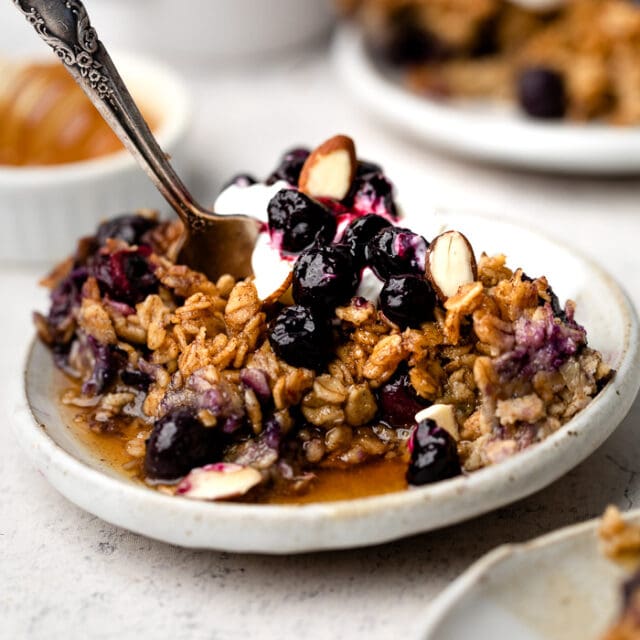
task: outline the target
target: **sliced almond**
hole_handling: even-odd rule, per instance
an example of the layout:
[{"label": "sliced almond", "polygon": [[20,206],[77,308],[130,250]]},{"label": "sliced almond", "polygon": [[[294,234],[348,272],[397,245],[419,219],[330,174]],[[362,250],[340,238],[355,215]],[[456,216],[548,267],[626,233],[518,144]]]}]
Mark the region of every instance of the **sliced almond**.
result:
[{"label": "sliced almond", "polygon": [[459,431],[457,422],[454,413],[453,406],[448,404],[435,404],[422,410],[415,415],[415,419],[417,423],[427,419],[433,420],[441,428],[447,431],[453,437],[456,442],[459,441]]},{"label": "sliced almond", "polygon": [[228,463],[216,463],[193,469],[178,485],[176,493],[186,498],[205,500],[217,500],[235,497],[243,495],[262,481],[262,473],[251,467]]},{"label": "sliced almond", "polygon": [[[273,291],[270,293],[265,295],[262,299],[263,304],[268,305],[272,305],[279,301],[283,302],[283,304],[293,304],[293,302],[289,301],[292,281],[292,272],[290,271],[286,276],[285,280]],[[263,293],[267,290],[263,289]],[[260,290],[259,292],[259,298],[260,296]]]},{"label": "sliced almond", "polygon": [[464,285],[473,282],[477,279],[477,266],[472,246],[466,237],[458,231],[452,230],[441,234],[432,241],[426,255],[426,276],[439,298],[443,301],[456,294],[459,288]]},{"label": "sliced almond", "polygon": [[324,197],[339,200],[344,199],[348,193],[355,175],[357,162],[355,146],[352,139],[343,135],[337,135],[324,142],[311,153],[303,165],[299,180],[299,189],[311,197],[320,198]]},{"label": "sliced almond", "polygon": [[257,241],[252,256],[252,270],[254,274],[254,283],[259,299],[264,303],[268,305],[280,300],[287,304],[286,294],[290,291],[294,261],[283,259],[280,254],[279,250],[272,245],[268,233],[261,233]]}]

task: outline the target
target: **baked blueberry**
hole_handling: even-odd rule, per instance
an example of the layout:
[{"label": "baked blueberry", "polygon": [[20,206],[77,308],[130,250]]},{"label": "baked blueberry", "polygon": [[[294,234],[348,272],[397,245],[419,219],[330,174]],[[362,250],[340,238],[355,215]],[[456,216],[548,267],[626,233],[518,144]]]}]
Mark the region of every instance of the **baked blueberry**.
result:
[{"label": "baked blueberry", "polygon": [[127,353],[115,345],[102,343],[97,340],[92,336],[88,336],[87,340],[88,346],[92,356],[93,364],[93,368],[90,376],[85,381],[82,387],[83,394],[92,396],[100,394],[107,390],[127,363]]},{"label": "baked blueberry", "polygon": [[309,149],[303,148],[294,148],[284,154],[277,168],[266,180],[266,184],[273,184],[279,180],[283,180],[294,186],[297,186],[303,165],[310,153]]},{"label": "baked blueberry", "polygon": [[402,275],[400,276],[391,276],[385,283],[380,294],[379,302],[381,309],[388,319],[397,324],[403,329],[410,327],[417,328],[422,323],[434,318],[433,314],[436,303],[436,296],[431,286],[423,276],[413,275]]},{"label": "baked blueberry", "polygon": [[436,422],[430,419],[426,419],[418,424],[411,437],[409,445],[411,453],[410,461],[407,473],[407,480],[410,485],[422,485],[447,479],[459,475],[461,470],[456,444],[452,436],[445,430],[439,427]]},{"label": "baked blueberry", "polygon": [[368,172],[367,168],[373,168],[372,164],[364,167],[361,163],[361,173],[356,175],[349,193],[344,201],[345,205],[359,213],[373,213],[389,215],[393,218],[397,217],[397,211],[393,196],[393,185],[385,176],[381,170]]},{"label": "baked blueberry", "polygon": [[347,302],[355,292],[358,284],[358,270],[354,266],[353,260],[347,247],[339,245],[318,246],[314,245],[302,253],[297,259],[293,270],[292,291],[294,302],[315,309],[320,312],[328,314],[338,305]]},{"label": "baked blueberry", "polygon": [[218,436],[215,429],[205,427],[189,408],[176,408],[157,421],[147,442],[144,466],[146,476],[154,480],[173,481],[187,474],[190,470],[203,464],[214,462],[220,457],[220,448],[217,442]]},{"label": "baked blueberry", "polygon": [[356,172],[355,176],[360,178],[371,175],[377,173],[382,173],[382,169],[380,165],[377,164],[370,161],[362,160],[358,160],[356,167]]},{"label": "baked blueberry", "polygon": [[323,368],[331,351],[331,343],[332,335],[330,322],[326,317],[320,314],[314,314],[311,309],[298,305],[294,305],[285,308],[275,319],[269,327],[269,341],[275,353],[286,362],[292,366],[319,370]]},{"label": "baked blueberry", "polygon": [[142,246],[135,250],[124,250],[115,252],[111,254],[97,254],[94,262],[91,267],[91,274],[97,279],[101,292],[110,296],[113,300],[133,306],[144,299],[147,295],[157,292],[159,283],[147,258],[150,254],[150,247]]},{"label": "baked blueberry", "polygon": [[424,274],[426,253],[429,244],[423,237],[404,228],[389,226],[378,232],[367,244],[365,248],[365,261],[375,272],[381,280],[386,280],[392,275],[415,274]]},{"label": "baked blueberry", "polygon": [[415,422],[415,415],[428,404],[424,401],[420,400],[410,382],[409,375],[406,368],[394,374],[393,378],[379,388],[377,392],[378,405],[380,413],[380,419],[394,428],[410,428]]},{"label": "baked blueberry", "polygon": [[257,180],[253,176],[249,174],[238,174],[233,177],[224,184],[221,190],[222,191],[230,186],[247,187],[256,184]]},{"label": "baked blueberry", "polygon": [[379,215],[373,214],[368,214],[352,220],[344,231],[340,243],[348,247],[352,257],[354,265],[358,270],[365,265],[365,248],[367,243],[382,229],[392,226],[390,222],[385,218]]},{"label": "baked blueberry", "polygon": [[520,105],[529,116],[542,119],[553,119],[562,118],[566,111],[566,94],[563,76],[553,69],[542,67],[531,67],[520,72],[517,82],[517,92]]},{"label": "baked blueberry", "polygon": [[104,245],[107,239],[111,238],[125,241],[131,245],[140,244],[145,233],[158,225],[157,221],[143,216],[132,214],[124,214],[104,222],[99,225],[96,234],[96,240],[100,246]]},{"label": "baked blueberry", "polygon": [[282,189],[271,199],[268,205],[268,217],[270,234],[275,245],[285,252],[298,253],[311,245],[317,240],[329,243],[333,240],[336,230],[336,221],[334,216],[321,204],[295,189]]}]

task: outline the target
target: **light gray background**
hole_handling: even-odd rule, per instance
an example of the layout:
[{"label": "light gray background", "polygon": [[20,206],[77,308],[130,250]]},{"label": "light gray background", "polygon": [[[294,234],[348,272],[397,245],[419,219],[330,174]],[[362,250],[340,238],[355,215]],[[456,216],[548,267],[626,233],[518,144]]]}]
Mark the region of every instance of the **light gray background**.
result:
[{"label": "light gray background", "polygon": [[[0,638],[147,638],[361,638],[418,637],[421,617],[431,598],[483,553],[501,543],[528,539],[555,528],[599,514],[609,501],[629,509],[640,494],[639,401],[611,439],[582,465],[544,491],[490,515],[448,529],[370,549],[290,557],[235,556],[223,553],[188,551],[152,541],[106,524],[72,505],[54,491],[21,453],[8,428],[21,377],[23,353],[32,334],[30,310],[45,306],[45,296],[35,283],[46,267],[0,266],[0,297],[6,308],[0,316],[0,418]],[[361,156],[381,162],[399,187],[424,184],[425,214],[435,206],[489,212],[528,222],[563,239],[600,262],[624,284],[637,306],[640,301],[640,276],[637,269],[640,232],[640,181],[542,176],[492,168],[443,157],[398,138],[359,111],[338,84],[322,49],[273,61],[271,65],[248,64],[195,70],[182,67],[196,102],[188,146],[196,170],[188,179],[202,199],[211,202],[221,182],[238,170],[267,174],[284,148],[299,143],[315,144],[338,131],[355,137]],[[0,51],[35,46],[7,3],[0,8]]]}]

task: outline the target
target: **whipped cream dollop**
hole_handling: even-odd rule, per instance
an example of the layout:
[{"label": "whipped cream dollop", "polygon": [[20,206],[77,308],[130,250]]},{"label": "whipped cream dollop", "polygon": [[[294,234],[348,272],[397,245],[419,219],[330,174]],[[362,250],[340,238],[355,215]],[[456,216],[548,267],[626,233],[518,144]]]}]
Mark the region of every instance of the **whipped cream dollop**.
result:
[{"label": "whipped cream dollop", "polygon": [[[278,181],[270,185],[259,183],[248,185],[232,183],[219,194],[214,204],[214,211],[221,215],[241,214],[253,217],[264,223],[264,227],[258,238],[253,252],[251,261],[255,285],[260,299],[265,300],[280,289],[287,280],[293,269],[297,255],[284,253],[271,238],[268,227],[268,206],[271,199],[282,189],[294,189],[295,187],[284,181]],[[360,283],[355,295],[375,303],[384,284],[369,267],[365,267],[361,274]],[[337,227],[336,238],[341,237],[344,230],[352,220],[365,214],[346,211],[337,215]],[[390,217],[384,216],[389,220],[393,222]]]}]

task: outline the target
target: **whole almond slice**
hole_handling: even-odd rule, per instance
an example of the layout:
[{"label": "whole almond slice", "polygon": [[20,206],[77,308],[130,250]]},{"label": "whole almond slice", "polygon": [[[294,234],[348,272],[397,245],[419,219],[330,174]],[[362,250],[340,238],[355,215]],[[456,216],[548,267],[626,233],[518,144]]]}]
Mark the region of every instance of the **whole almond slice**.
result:
[{"label": "whole almond slice", "polygon": [[294,260],[283,259],[277,249],[273,247],[267,233],[263,233],[259,237],[252,256],[252,269],[254,273],[254,278],[253,282],[259,298],[264,304],[269,305],[281,300],[284,304],[293,304],[289,294],[291,287]]},{"label": "whole almond slice", "polygon": [[177,494],[187,498],[205,500],[215,500],[226,499],[243,495],[262,481],[262,476],[260,472],[251,467],[230,463],[216,463],[193,469],[179,484],[176,491]]},{"label": "whole almond slice", "polygon": [[337,200],[341,200],[345,198],[349,191],[355,175],[357,162],[355,146],[352,139],[343,135],[336,135],[323,143],[312,152],[303,165],[299,180],[299,189],[308,195],[315,198],[331,198]]},{"label": "whole almond slice", "polygon": [[414,416],[417,423],[427,419],[435,421],[438,426],[447,431],[453,437],[456,442],[460,440],[458,425],[454,413],[452,405],[444,404],[434,404],[420,411]]},{"label": "whole almond slice", "polygon": [[426,255],[426,276],[441,301],[445,301],[450,297],[456,294],[459,288],[465,284],[473,282],[477,279],[477,265],[472,246],[466,237],[458,231],[452,230],[443,233],[432,240]]}]

